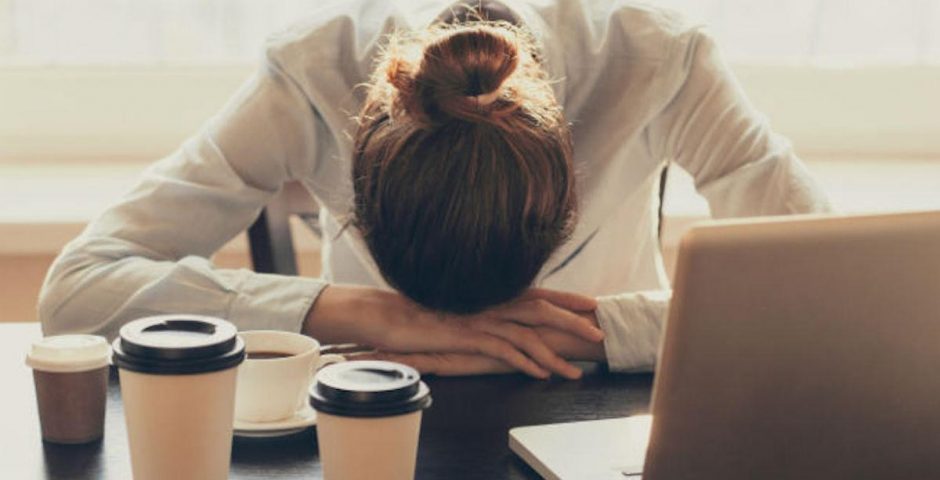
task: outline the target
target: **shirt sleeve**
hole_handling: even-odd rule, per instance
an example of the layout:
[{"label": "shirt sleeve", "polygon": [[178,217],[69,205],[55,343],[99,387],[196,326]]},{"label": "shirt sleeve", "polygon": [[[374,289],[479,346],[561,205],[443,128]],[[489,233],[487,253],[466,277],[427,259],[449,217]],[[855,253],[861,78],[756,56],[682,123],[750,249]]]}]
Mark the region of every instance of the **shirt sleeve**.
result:
[{"label": "shirt sleeve", "polygon": [[635,292],[608,296],[598,298],[598,305],[596,315],[600,328],[605,332],[604,345],[609,369],[613,371],[652,371],[656,363],[658,351],[671,294],[668,290],[657,291]]},{"label": "shirt sleeve", "polygon": [[45,333],[99,333],[113,338],[124,323],[144,316],[167,313],[196,313],[226,318],[241,328],[300,330],[306,313],[325,284],[319,280],[214,268],[207,257],[252,223],[266,203],[286,182],[313,170],[319,129],[317,114],[299,86],[283,71],[274,51],[269,50],[262,67],[199,133],[185,142],[176,152],[149,167],[128,194],[90,223],[80,236],[67,245],[50,268],[39,299],[39,315]]},{"label": "shirt sleeve", "polygon": [[[793,152],[790,142],[770,129],[767,121],[750,103],[710,37],[700,30],[693,30],[681,44],[677,90],[660,114],[652,121],[647,132],[650,150],[656,158],[674,162],[693,176],[697,190],[708,200],[714,218],[822,212],[832,211],[828,198]],[[599,298],[597,318],[606,335],[605,347],[610,370],[627,371],[651,371],[655,365],[671,296],[670,290],[621,294]]]},{"label": "shirt sleeve", "polygon": [[729,217],[824,212],[831,211],[828,198],[795,154],[789,141],[772,131],[766,118],[753,107],[710,36],[697,28],[691,32],[683,46],[684,58],[676,75],[683,79],[670,102],[649,126],[649,142],[651,151],[656,158],[672,161],[690,173],[700,194],[707,199],[714,217]]}]

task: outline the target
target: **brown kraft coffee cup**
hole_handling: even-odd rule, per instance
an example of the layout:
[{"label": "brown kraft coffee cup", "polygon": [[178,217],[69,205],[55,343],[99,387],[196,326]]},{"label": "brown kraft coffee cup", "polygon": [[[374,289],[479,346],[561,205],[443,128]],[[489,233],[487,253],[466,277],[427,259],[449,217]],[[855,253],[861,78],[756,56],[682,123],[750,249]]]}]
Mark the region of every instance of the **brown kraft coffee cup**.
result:
[{"label": "brown kraft coffee cup", "polygon": [[100,439],[103,435],[110,354],[110,348],[105,338],[91,335],[62,335],[47,337],[33,343],[26,362],[32,368],[43,441],[55,443],[70,444],[82,444]]}]

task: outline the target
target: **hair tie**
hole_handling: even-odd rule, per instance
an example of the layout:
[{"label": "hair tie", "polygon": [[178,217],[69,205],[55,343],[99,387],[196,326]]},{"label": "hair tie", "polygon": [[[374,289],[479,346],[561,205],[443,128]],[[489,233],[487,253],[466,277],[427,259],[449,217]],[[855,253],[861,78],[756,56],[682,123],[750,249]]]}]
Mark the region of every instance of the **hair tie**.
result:
[{"label": "hair tie", "polygon": [[489,105],[498,99],[499,95],[499,89],[493,91],[488,93],[469,97],[473,99],[481,106],[485,106]]}]

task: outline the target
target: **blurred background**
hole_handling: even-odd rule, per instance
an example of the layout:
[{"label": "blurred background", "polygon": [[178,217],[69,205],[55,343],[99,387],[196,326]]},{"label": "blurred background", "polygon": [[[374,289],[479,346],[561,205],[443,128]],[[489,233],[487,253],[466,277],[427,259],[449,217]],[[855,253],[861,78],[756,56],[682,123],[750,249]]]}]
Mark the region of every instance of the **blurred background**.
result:
[{"label": "blurred background", "polygon": [[[73,66],[251,65],[266,35],[312,13],[325,2],[310,0],[0,0],[0,57],[5,65],[30,66]],[[743,63],[830,66],[921,65],[940,64],[940,3],[933,0],[655,0],[645,2],[671,7],[708,24],[717,33],[729,58]],[[402,4],[430,4],[427,0],[412,0]]]},{"label": "blurred background", "polygon": [[[325,0],[0,0],[0,321],[35,320],[35,301],[45,270],[60,248],[81,231],[86,222],[130,187],[141,168],[171,152],[217,110],[254,69],[267,35],[315,12]],[[940,208],[940,0],[656,0],[649,2],[678,9],[710,26],[752,100],[768,117],[776,130],[788,136],[844,212],[865,212]],[[690,223],[708,215],[707,205],[694,194],[687,176],[672,174],[667,191],[664,249],[670,262],[678,237]],[[317,237],[298,225],[294,230],[302,274],[315,275],[319,272]],[[214,258],[220,266],[248,266],[244,238],[237,238]]]}]

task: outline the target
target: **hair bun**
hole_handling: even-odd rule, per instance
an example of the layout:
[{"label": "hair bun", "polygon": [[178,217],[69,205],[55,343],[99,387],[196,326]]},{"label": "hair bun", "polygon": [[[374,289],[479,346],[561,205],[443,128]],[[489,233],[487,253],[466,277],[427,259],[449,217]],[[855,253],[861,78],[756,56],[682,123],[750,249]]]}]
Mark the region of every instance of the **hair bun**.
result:
[{"label": "hair bun", "polygon": [[402,107],[412,115],[423,118],[434,125],[453,119],[476,121],[496,120],[515,108],[510,92],[500,91],[503,84],[516,70],[520,61],[520,46],[512,31],[496,27],[479,25],[459,28],[424,46],[423,54],[415,72],[408,72],[398,61],[389,64],[388,81],[397,88]]}]

